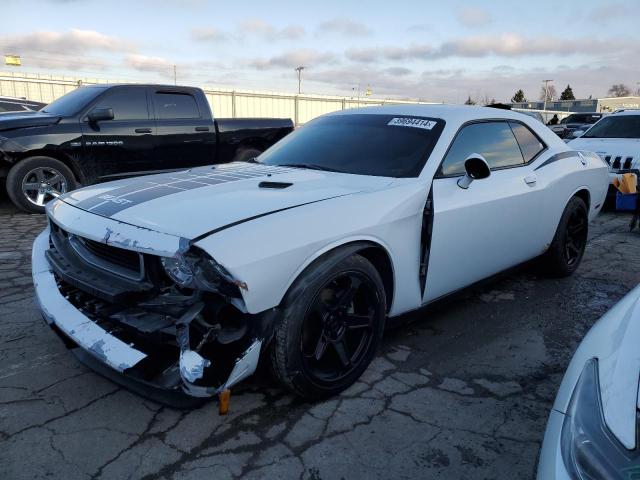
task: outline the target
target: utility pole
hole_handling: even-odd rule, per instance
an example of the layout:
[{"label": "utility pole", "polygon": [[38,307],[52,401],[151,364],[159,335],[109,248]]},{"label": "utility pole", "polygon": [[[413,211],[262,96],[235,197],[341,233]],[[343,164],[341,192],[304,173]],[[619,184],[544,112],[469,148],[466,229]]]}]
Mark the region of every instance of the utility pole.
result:
[{"label": "utility pole", "polygon": [[176,65],[173,65],[173,71],[174,81],[174,85],[177,85],[177,78]]},{"label": "utility pole", "polygon": [[298,82],[298,94],[302,93],[301,92],[301,87],[302,71],[306,68],[303,66],[299,66],[294,70],[297,72]]},{"label": "utility pole", "polygon": [[[543,107],[543,111],[545,112],[545,116],[546,114],[546,107],[548,96],[548,83],[554,81],[551,79],[545,79],[543,81],[545,85],[544,102]],[[545,117],[545,122],[546,120],[546,116]]]}]

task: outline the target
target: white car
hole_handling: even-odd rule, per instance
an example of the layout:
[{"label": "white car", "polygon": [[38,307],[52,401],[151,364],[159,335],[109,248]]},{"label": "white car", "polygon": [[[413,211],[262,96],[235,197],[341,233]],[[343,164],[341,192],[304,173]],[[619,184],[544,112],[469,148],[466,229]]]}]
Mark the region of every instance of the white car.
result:
[{"label": "white car", "polygon": [[590,330],[578,348],[563,379],[549,419],[541,451],[537,479],[542,480],[605,479],[610,480],[636,479],[640,477],[640,446],[638,442],[640,419],[639,381],[640,375],[640,350],[637,345],[640,334],[640,286],[638,286],[600,319]]},{"label": "white car", "polygon": [[569,147],[575,149],[595,152],[606,161],[610,168],[610,177],[611,181],[616,176],[634,169],[640,169],[640,110],[622,110],[604,117],[583,133],[577,138],[569,142]]},{"label": "white car", "polygon": [[396,317],[517,264],[541,256],[553,273],[568,276],[579,266],[586,242],[588,223],[600,210],[607,188],[607,167],[596,154],[575,152],[536,119],[513,112],[480,107],[408,105],[350,110],[325,115],[295,131],[254,160],[137,178],[91,186],[61,196],[46,206],[51,225],[35,241],[33,249],[33,278],[44,317],[71,345],[80,346],[109,367],[141,381],[198,396],[216,395],[254,372],[260,353],[270,358],[276,376],[295,392],[310,399],[335,394],[354,382],[372,360],[388,317]]}]

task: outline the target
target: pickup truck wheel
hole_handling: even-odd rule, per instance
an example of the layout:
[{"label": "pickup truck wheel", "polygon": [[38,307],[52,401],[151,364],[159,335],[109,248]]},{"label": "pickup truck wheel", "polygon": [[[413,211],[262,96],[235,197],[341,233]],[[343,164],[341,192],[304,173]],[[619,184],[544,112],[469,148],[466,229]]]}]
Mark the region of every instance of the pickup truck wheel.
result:
[{"label": "pickup truck wheel", "polygon": [[362,256],[354,255],[339,261],[325,261],[311,266],[296,282],[287,296],[282,317],[276,328],[274,341],[271,347],[271,364],[276,377],[293,392],[307,399],[318,399],[334,395],[344,390],[356,381],[372,361],[382,336],[386,314],[386,298],[381,277],[373,265]]},{"label": "pickup truck wheel", "polygon": [[262,151],[254,148],[239,148],[233,160],[234,161],[246,161],[256,157],[262,153]]},{"label": "pickup truck wheel", "polygon": [[580,197],[573,197],[566,206],[549,249],[542,257],[544,266],[552,276],[565,277],[573,274],[581,262],[587,242],[588,230],[588,211],[585,203]]},{"label": "pickup truck wheel", "polygon": [[22,160],[12,167],[7,177],[6,185],[7,193],[14,204],[22,210],[32,213],[44,213],[44,204],[63,193],[73,190],[76,186],[75,178],[71,170],[64,163],[49,157],[37,156]]}]

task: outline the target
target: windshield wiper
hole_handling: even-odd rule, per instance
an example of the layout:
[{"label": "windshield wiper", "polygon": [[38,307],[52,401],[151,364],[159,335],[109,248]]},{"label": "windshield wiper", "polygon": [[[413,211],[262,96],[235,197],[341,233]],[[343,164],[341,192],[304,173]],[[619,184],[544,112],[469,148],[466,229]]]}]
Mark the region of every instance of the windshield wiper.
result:
[{"label": "windshield wiper", "polygon": [[295,163],[290,163],[286,164],[279,164],[277,166],[298,168],[325,171],[343,173],[340,170],[325,166],[316,164],[303,163],[299,164]]}]

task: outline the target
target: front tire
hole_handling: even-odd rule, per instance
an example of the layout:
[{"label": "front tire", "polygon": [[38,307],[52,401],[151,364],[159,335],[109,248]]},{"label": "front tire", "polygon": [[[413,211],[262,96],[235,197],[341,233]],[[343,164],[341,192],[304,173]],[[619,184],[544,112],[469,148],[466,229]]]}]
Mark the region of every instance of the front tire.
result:
[{"label": "front tire", "polygon": [[382,336],[386,314],[386,299],[382,279],[373,265],[363,257],[356,254],[343,259],[332,254],[309,267],[294,284],[285,299],[282,317],[277,325],[270,353],[273,374],[289,389],[306,399],[320,399],[335,395],[352,385],[362,374],[374,357]]},{"label": "front tire", "polygon": [[549,249],[542,258],[545,268],[552,276],[563,277],[572,275],[577,269],[583,257],[588,235],[588,210],[584,201],[578,197],[573,197],[566,206]]},{"label": "front tire", "polygon": [[71,170],[63,163],[53,158],[42,156],[35,156],[20,161],[10,169],[6,182],[6,189],[9,197],[18,208],[30,213],[44,213],[44,205],[53,198],[76,188],[75,178]]}]

